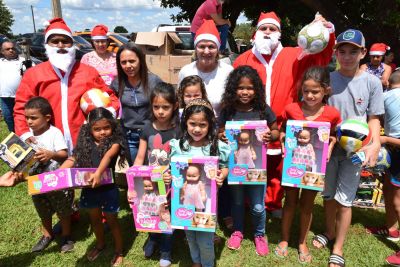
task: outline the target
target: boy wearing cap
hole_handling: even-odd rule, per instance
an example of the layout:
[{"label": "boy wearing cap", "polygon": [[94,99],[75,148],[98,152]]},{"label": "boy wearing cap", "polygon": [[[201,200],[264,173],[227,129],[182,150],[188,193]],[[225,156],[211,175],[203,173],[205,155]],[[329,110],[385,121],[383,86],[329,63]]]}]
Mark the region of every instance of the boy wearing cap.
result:
[{"label": "boy wearing cap", "polygon": [[388,81],[392,71],[390,66],[384,63],[383,64],[383,59],[386,52],[390,50],[389,46],[383,43],[374,43],[371,47],[369,51],[370,58],[370,62],[365,64],[361,65],[361,69],[366,71],[378,77],[381,81],[384,89],[387,89],[389,85],[389,81]]},{"label": "boy wearing cap", "polygon": [[[366,54],[365,41],[362,33],[357,30],[349,29],[339,35],[335,47],[335,53],[340,66],[338,70],[331,73],[331,82],[332,94],[328,100],[328,104],[337,108],[340,112],[343,121],[355,117],[368,123],[371,134],[371,144],[361,149],[365,152],[366,158],[363,164],[373,166],[375,165],[380,147],[380,124],[378,116],[384,114],[382,86],[378,78],[360,69],[359,64]],[[359,182],[361,168],[354,165],[344,150],[336,144],[326,170],[325,185],[323,193],[324,200],[326,231],[322,234],[316,235],[313,240],[313,245],[317,248],[323,248],[331,241],[335,240],[329,262],[329,266],[344,266],[343,249],[344,241],[351,222],[352,210],[352,203],[355,197]]]}]

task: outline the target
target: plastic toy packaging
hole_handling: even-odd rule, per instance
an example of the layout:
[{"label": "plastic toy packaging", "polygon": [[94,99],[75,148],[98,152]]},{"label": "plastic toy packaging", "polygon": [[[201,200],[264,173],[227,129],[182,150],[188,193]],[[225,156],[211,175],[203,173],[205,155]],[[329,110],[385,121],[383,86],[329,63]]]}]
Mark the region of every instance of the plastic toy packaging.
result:
[{"label": "plastic toy packaging", "polygon": [[[389,168],[391,164],[391,160],[390,155],[385,147],[381,147],[380,151],[379,152],[377,161],[375,166],[371,167],[367,165],[363,168],[370,171],[374,174],[381,175]],[[356,152],[351,158],[353,164],[362,166],[361,165],[365,160],[365,153],[362,151],[358,152]]]}]

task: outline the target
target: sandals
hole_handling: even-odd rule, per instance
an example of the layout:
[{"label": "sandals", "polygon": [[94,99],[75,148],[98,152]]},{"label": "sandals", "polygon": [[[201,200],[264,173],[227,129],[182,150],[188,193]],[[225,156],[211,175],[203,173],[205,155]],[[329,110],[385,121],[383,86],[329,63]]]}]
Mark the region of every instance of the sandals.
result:
[{"label": "sandals", "polygon": [[308,252],[306,253],[299,250],[298,251],[298,262],[301,264],[307,264],[311,263],[312,257],[310,253]]},{"label": "sandals", "polygon": [[275,255],[279,258],[286,258],[288,255],[288,245],[284,246],[282,246],[281,247],[280,242],[275,249],[274,254],[275,252]]},{"label": "sandals", "polygon": [[[331,243],[333,242],[333,239],[329,240],[329,239],[326,235],[322,233],[323,234],[318,234],[314,236],[312,240],[313,242],[313,246],[318,249],[321,249],[326,247]],[[314,245],[314,241],[315,241],[321,244],[321,247],[318,247]]]},{"label": "sandals", "polygon": [[106,247],[101,248],[95,247],[89,251],[86,255],[88,260],[91,262],[97,259],[100,254],[102,253],[105,248]]},{"label": "sandals", "polygon": [[331,254],[329,258],[328,266],[330,264],[334,264],[341,267],[345,267],[345,261],[343,257],[339,255],[335,254]]},{"label": "sandals", "polygon": [[111,262],[111,266],[114,267],[121,266],[123,263],[123,254],[121,253],[116,252],[115,254],[114,252],[114,256]]}]

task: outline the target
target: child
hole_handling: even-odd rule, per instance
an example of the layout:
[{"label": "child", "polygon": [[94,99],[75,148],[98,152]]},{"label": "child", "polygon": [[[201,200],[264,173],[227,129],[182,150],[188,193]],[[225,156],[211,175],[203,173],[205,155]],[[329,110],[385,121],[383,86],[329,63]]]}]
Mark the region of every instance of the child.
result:
[{"label": "child", "polygon": [[178,89],[178,98],[180,110],[180,114],[181,114],[187,103],[194,99],[201,98],[199,99],[204,99],[208,100],[207,94],[203,80],[197,75],[191,75],[186,77],[181,81],[181,82]]},{"label": "child", "polygon": [[[293,149],[293,152],[292,163],[297,164],[305,165],[306,167],[306,171],[312,171],[312,169],[315,164],[315,152],[313,146],[310,142],[311,142],[311,132],[306,129],[302,129],[297,135],[297,147]],[[324,110],[322,101],[321,103],[322,105],[320,108]],[[305,102],[304,102],[302,107],[306,106]],[[326,88],[321,88],[321,90],[328,89]],[[283,131],[286,129],[282,127]]]},{"label": "child", "polygon": [[256,153],[251,143],[251,136],[249,131],[241,130],[243,131],[239,134],[238,143],[238,148],[235,152],[235,157],[237,165],[238,164],[244,164],[248,165],[248,168],[251,169],[255,168],[255,164],[254,162],[257,158]]},{"label": "child", "polygon": [[[340,67],[330,75],[332,94],[328,100],[328,104],[338,109],[342,120],[357,117],[368,123],[372,140],[371,144],[362,148],[366,155],[364,163],[374,167],[380,148],[380,124],[378,116],[384,114],[384,109],[381,83],[378,78],[359,69],[360,60],[366,55],[365,40],[361,32],[357,30],[349,29],[339,35],[335,47],[335,54]],[[335,240],[329,262],[329,266],[344,266],[343,247],[346,234],[351,222],[351,207],[358,187],[360,176],[360,167],[353,164],[350,158],[346,157],[346,152],[337,144],[334,148],[326,169],[325,186],[323,191],[326,229],[325,233],[314,236],[313,245],[318,248],[326,246],[330,240]]]},{"label": "child", "polygon": [[[62,162],[68,157],[67,146],[61,131],[50,124],[53,112],[50,104],[45,98],[39,97],[33,97],[25,105],[25,117],[31,132],[36,140],[33,146],[36,150],[35,157],[40,164],[36,170],[41,172],[52,171],[58,168],[60,162]],[[32,196],[33,203],[42,223],[42,236],[36,245],[32,248],[32,252],[39,252],[45,249],[51,242],[54,238],[54,234],[52,231],[52,216],[55,212],[60,219],[62,231],[61,234],[62,238],[61,247],[61,252],[67,252],[73,250],[74,244],[70,237],[71,231],[70,215],[72,214],[73,190],[61,190]]]},{"label": "child", "polygon": [[[265,89],[259,76],[256,70],[248,66],[240,66],[231,72],[228,78],[225,91],[222,97],[221,106],[221,111],[219,119],[219,131],[221,140],[226,140],[224,126],[227,120],[266,120],[270,129],[263,134],[263,142],[268,142],[279,139],[279,132],[276,121],[276,117],[272,110],[265,102]],[[230,187],[232,203],[233,229],[234,231],[227,243],[228,248],[235,250],[239,250],[243,238],[244,224],[244,211],[245,195],[249,198],[251,214],[254,230],[254,239],[257,255],[264,256],[269,253],[268,243],[264,236],[266,215],[264,204],[266,185],[235,185]]]},{"label": "child", "polygon": [[[178,112],[178,102],[175,90],[171,84],[161,82],[152,91],[150,97],[150,104],[152,108],[152,121],[144,126],[141,134],[138,152],[134,165],[143,165],[146,161],[153,166],[169,166],[170,140],[179,137]],[[160,247],[160,266],[171,266],[172,234],[163,234],[151,233],[144,247],[144,253],[145,257],[151,257],[157,245]]]},{"label": "child", "polygon": [[207,196],[204,183],[201,180],[201,172],[200,167],[196,165],[190,164],[186,171],[186,179],[184,184],[181,190],[181,202],[184,205],[195,205],[195,211],[203,212],[205,209],[205,203]]},{"label": "child", "polygon": [[118,187],[114,184],[100,186],[100,178],[106,168],[110,168],[114,169],[118,156],[120,157],[119,164],[122,165],[126,157],[126,142],[123,136],[122,130],[110,111],[104,108],[96,108],[89,113],[87,119],[87,124],[82,125],[72,157],[69,157],[60,168],[70,168],[74,167],[85,168],[97,168],[96,172],[90,175],[90,182],[93,188],[83,188],[81,192],[80,203],[80,208],[88,208],[92,228],[96,237],[96,243],[95,247],[88,251],[86,255],[89,261],[94,261],[102,253],[105,248],[104,227],[102,221],[102,212],[104,213],[114,239],[115,247],[114,255],[110,265],[115,266],[120,266],[123,262],[122,236],[120,227],[118,222],[119,200],[119,192]]},{"label": "child", "polygon": [[[228,145],[218,140],[216,128],[216,121],[213,109],[211,105],[208,101],[201,99],[195,99],[188,103],[183,112],[181,121],[182,139],[173,139],[170,141],[171,147],[171,157],[177,155],[200,156],[219,156],[219,170],[216,177],[217,186],[221,186],[228,173],[227,167],[230,150]],[[194,264],[192,266],[200,266],[207,267],[214,266],[215,259],[213,238],[215,233],[209,232],[185,231],[189,246],[192,260]],[[167,184],[171,184],[171,175],[162,177]]]},{"label": "child", "polygon": [[[330,93],[329,69],[321,67],[311,67],[304,73],[301,84],[301,93],[303,100],[299,103],[293,103],[286,106],[282,115],[283,119],[283,123],[281,127],[281,133],[280,137],[282,145],[282,150],[284,154],[284,140],[287,120],[302,120],[331,122],[331,135],[328,154],[328,158],[337,139],[334,138],[335,128],[340,121],[340,116],[339,111],[330,106],[326,105],[326,100]],[[298,203],[300,207],[300,229],[298,245],[298,261],[301,263],[310,263],[312,258],[306,243],[307,236],[312,219],[312,211],[317,191],[312,190],[302,189],[300,194],[300,189],[291,187],[285,187],[285,202],[283,210],[282,224],[282,233],[281,240],[275,250],[275,254],[279,257],[286,257],[288,254],[288,245],[292,223]],[[311,148],[306,154],[308,155],[313,154],[312,161],[315,162],[315,153],[310,142],[310,130],[303,129],[299,132],[298,143],[304,147],[310,144]],[[316,181],[315,175],[306,173],[303,183],[312,184]],[[313,164],[306,163],[306,165],[310,171]],[[293,161],[299,164],[304,164],[305,162],[299,160]]]}]

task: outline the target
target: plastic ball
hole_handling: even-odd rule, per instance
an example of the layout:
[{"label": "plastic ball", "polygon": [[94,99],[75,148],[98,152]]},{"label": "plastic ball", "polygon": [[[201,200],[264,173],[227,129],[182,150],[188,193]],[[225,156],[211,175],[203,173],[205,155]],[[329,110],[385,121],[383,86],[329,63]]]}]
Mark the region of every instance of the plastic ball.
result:
[{"label": "plastic ball", "polygon": [[108,93],[100,90],[100,89],[93,88],[84,93],[81,98],[80,102],[80,106],[82,110],[85,114],[87,114],[94,109],[100,107],[109,108],[107,107],[111,106],[111,102],[110,97]]},{"label": "plastic ball", "polygon": [[390,168],[391,164],[391,160],[390,155],[385,147],[381,147],[380,151],[379,152],[377,161],[375,167],[381,169],[386,169]]},{"label": "plastic ball", "polygon": [[324,50],[328,44],[329,40],[329,31],[322,23],[318,21],[319,22],[314,22],[307,25],[300,30],[297,40],[298,46],[302,48],[306,53],[311,54],[315,54],[320,52]]},{"label": "plastic ball", "polygon": [[339,144],[345,151],[349,153],[356,152],[365,145],[369,144],[371,138],[369,128],[367,123],[356,119],[348,119],[338,126],[337,135]]}]

